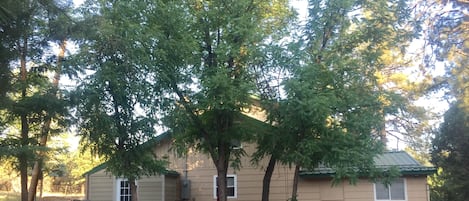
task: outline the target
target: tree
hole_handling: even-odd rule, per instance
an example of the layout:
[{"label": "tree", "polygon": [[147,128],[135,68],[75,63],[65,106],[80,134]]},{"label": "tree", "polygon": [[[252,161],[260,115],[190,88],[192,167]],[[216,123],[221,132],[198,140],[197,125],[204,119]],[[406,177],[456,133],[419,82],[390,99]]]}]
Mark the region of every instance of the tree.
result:
[{"label": "tree", "polygon": [[245,117],[241,114],[243,109],[248,108],[251,104],[251,94],[255,91],[253,74],[250,68],[254,63],[270,34],[283,29],[291,12],[287,5],[287,1],[209,1],[185,2],[181,5],[175,5],[170,2],[161,4],[156,8],[165,8],[157,16],[153,30],[161,31],[159,35],[152,31],[147,41],[158,41],[154,46],[149,45],[153,58],[155,80],[159,80],[166,88],[168,95],[168,105],[171,110],[166,112],[165,125],[174,131],[177,146],[183,153],[189,147],[209,155],[217,169],[218,199],[222,201],[227,200],[226,175],[229,166],[239,167],[239,157],[245,153],[242,149],[233,149],[232,142],[237,141],[248,141],[252,139],[254,134],[250,128],[250,119]]},{"label": "tree", "polygon": [[[467,66],[469,47],[468,39],[469,33],[468,2],[457,0],[446,0],[444,1],[419,1],[421,13],[420,15],[424,24],[424,38],[426,43],[424,60],[425,72],[427,72],[427,90],[429,94],[436,95],[436,92],[443,92],[441,98],[451,104],[450,108],[445,114],[445,121],[441,124],[439,129],[435,129],[432,150],[432,162],[436,165],[445,164],[447,160],[451,160],[451,156],[446,159],[443,155],[437,156],[444,153],[445,147],[440,148],[443,144],[436,144],[453,138],[449,132],[450,128],[444,126],[452,123],[458,127],[453,130],[464,128],[459,120],[451,119],[450,115],[463,117],[468,111],[468,76],[469,72]],[[457,200],[460,195],[455,190],[453,185],[459,181],[452,175],[456,171],[441,168],[438,173],[432,180],[432,199],[443,200]],[[445,72],[436,76],[430,74],[439,67],[444,69]],[[454,194],[455,197],[450,197]]]},{"label": "tree", "polygon": [[[405,1],[310,1],[308,21],[304,29],[303,41],[299,41],[298,49],[289,49],[278,55],[303,55],[296,58],[290,57],[287,61],[299,59],[298,65],[287,65],[291,62],[281,62],[285,67],[287,77],[279,81],[286,94],[284,98],[277,91],[278,86],[266,87],[268,90],[261,91],[271,122],[279,128],[278,133],[264,138],[259,143],[259,151],[256,156],[270,155],[271,157],[267,170],[272,170],[276,160],[294,165],[297,173],[300,167],[311,168],[323,163],[337,169],[337,178],[356,178],[358,173],[369,171],[370,175],[375,174],[372,158],[382,149],[376,139],[383,127],[385,116],[395,113],[397,102],[401,97],[393,91],[387,91],[379,85],[377,74],[388,65],[393,65],[384,61],[385,52],[405,47],[414,36],[411,30],[404,26],[410,16],[408,7]],[[268,171],[264,180],[264,192],[268,190]],[[296,187],[293,186],[292,199],[296,199]],[[356,167],[364,171],[353,172],[350,167]],[[266,78],[262,83],[269,83],[273,78]],[[263,200],[268,200],[268,193],[263,193]]]},{"label": "tree", "polygon": [[462,102],[457,102],[459,103],[452,104],[449,110],[445,113],[444,121],[440,126],[439,132],[435,136],[433,140],[432,157],[432,163],[443,169],[438,176],[442,181],[441,186],[435,186],[434,195],[436,200],[447,201],[451,200],[458,201],[466,200],[469,195],[466,190],[469,186],[469,182],[465,179],[469,174],[468,162],[469,132],[469,128],[467,124],[469,117],[466,111],[461,108]]},{"label": "tree", "polygon": [[[0,29],[2,30],[2,47],[1,68],[2,86],[0,98],[2,105],[1,110],[5,117],[5,137],[2,141],[2,147],[8,151],[1,153],[4,157],[17,159],[21,180],[22,200],[28,200],[28,172],[29,166],[36,156],[41,157],[42,152],[46,150],[47,137],[56,130],[50,129],[50,123],[53,118],[58,130],[64,125],[63,117],[66,113],[64,101],[56,96],[57,87],[53,87],[45,73],[56,70],[48,52],[50,48],[49,42],[53,40],[53,35],[50,31],[58,28],[50,26],[60,14],[58,11],[70,5],[62,2],[44,1],[7,1],[1,6],[2,14],[7,20],[2,20]],[[35,192],[37,180],[33,179],[31,187],[30,200],[35,196]],[[40,172],[39,163],[34,173]],[[39,143],[39,138],[45,139]]]},{"label": "tree", "polygon": [[469,100],[467,78],[468,72],[466,64],[469,54],[468,38],[469,34],[468,2],[459,0],[447,0],[443,1],[421,1],[419,5],[421,6],[423,11],[421,15],[426,27],[424,36],[430,51],[425,51],[425,65],[429,72],[439,66],[445,66],[446,74],[437,76],[427,85],[430,92],[441,90],[445,91],[446,99],[450,99],[455,98],[461,102],[461,107],[467,110]]},{"label": "tree", "polygon": [[70,65],[75,65],[88,70],[89,74],[85,77],[72,95],[72,99],[76,105],[78,118],[79,132],[85,147],[106,159],[107,168],[114,176],[128,179],[130,185],[132,201],[138,201],[136,180],[143,176],[161,174],[165,172],[165,162],[154,155],[150,139],[155,137],[158,120],[154,108],[149,104],[157,94],[150,94],[151,88],[149,84],[150,78],[146,73],[147,66],[140,61],[144,56],[141,35],[144,28],[146,13],[153,9],[152,2],[144,5],[135,1],[125,2],[120,1],[102,2],[86,2],[83,23],[93,26],[81,27],[84,31],[81,35],[77,33],[77,39],[80,43],[80,51]]}]

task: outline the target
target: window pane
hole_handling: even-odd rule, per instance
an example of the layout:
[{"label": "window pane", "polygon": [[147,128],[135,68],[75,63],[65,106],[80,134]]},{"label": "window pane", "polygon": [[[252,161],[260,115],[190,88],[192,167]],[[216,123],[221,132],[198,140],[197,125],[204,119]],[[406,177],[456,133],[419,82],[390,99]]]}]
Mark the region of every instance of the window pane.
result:
[{"label": "window pane", "polygon": [[234,197],[235,195],[234,191],[235,193],[235,188],[234,187],[230,187],[228,188],[227,189],[227,195],[231,197]]},{"label": "window pane", "polygon": [[230,187],[234,187],[234,177],[227,177],[227,186]]},{"label": "window pane", "polygon": [[391,192],[391,200],[405,200],[405,193],[404,180],[402,179],[397,179],[391,183],[391,188],[390,186]]},{"label": "window pane", "polygon": [[389,189],[381,183],[377,183],[375,184],[376,198],[378,200],[385,200],[389,199]]},{"label": "window pane", "polygon": [[119,200],[122,201],[130,201],[131,199],[131,195],[129,182],[125,180],[122,180],[118,183],[120,184],[119,189],[120,194],[119,196]]},{"label": "window pane", "polygon": [[[235,180],[235,176],[227,176],[227,196],[231,197],[235,197],[235,185],[236,187]],[[215,187],[214,196],[215,198],[216,196],[216,192],[218,192],[218,183],[216,175],[215,178],[215,184],[214,189]]]}]

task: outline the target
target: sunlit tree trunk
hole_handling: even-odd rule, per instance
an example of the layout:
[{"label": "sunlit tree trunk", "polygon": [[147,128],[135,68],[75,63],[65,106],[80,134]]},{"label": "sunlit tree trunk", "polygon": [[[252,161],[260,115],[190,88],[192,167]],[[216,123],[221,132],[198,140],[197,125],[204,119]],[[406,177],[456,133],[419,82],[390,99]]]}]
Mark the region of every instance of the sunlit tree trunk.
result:
[{"label": "sunlit tree trunk", "polygon": [[[34,201],[36,196],[39,177],[42,172],[42,166],[44,154],[40,153],[37,161],[35,161],[34,166],[32,172],[30,184],[28,197],[28,201]],[[57,68],[53,80],[53,90],[51,90],[51,95],[57,96],[58,87],[60,79],[62,61],[65,55],[66,43],[65,39],[60,42],[60,51],[57,57]],[[41,130],[41,134],[39,144],[40,147],[46,147],[50,129],[52,118],[48,113],[45,120]]]},{"label": "sunlit tree trunk", "polygon": [[[26,150],[29,145],[29,126],[26,112],[22,112],[20,115],[21,127],[21,142],[22,150],[19,156],[19,163],[21,182],[21,201],[27,201],[28,197],[28,155]],[[24,35],[22,43],[18,41],[18,45],[20,57],[20,74],[21,86],[21,98],[23,99],[26,97],[27,79],[26,58],[28,41],[26,36]]]}]

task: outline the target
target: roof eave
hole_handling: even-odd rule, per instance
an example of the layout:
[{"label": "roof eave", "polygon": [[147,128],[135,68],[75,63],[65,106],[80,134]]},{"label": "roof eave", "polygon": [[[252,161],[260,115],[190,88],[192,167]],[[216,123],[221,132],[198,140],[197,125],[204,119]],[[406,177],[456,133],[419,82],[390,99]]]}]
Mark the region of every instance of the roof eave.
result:
[{"label": "roof eave", "polygon": [[[432,167],[426,167],[419,170],[401,170],[400,172],[402,176],[425,176],[430,175],[436,173],[436,168]],[[300,172],[299,175],[300,177],[305,178],[331,178],[336,174],[333,172],[323,173],[305,172]]]}]

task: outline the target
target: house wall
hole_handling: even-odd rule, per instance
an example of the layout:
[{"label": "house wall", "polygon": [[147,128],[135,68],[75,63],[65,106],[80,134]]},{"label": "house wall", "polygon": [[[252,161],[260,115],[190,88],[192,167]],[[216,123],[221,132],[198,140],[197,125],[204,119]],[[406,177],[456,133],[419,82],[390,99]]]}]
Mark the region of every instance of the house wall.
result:
[{"label": "house wall", "polygon": [[374,195],[373,184],[366,180],[361,179],[357,181],[356,185],[350,185],[347,180],[334,186],[333,187],[330,179],[300,179],[298,187],[298,200],[319,201],[374,201]]},{"label": "house wall", "polygon": [[[350,185],[348,181],[345,181],[333,187],[330,179],[301,179],[299,183],[298,199],[302,201],[374,201],[374,185],[368,179],[359,179],[355,185]],[[427,185],[426,176],[421,176],[417,177],[411,176],[405,176],[407,200],[410,201],[428,201]]]},{"label": "house wall", "polygon": [[165,201],[179,201],[180,199],[180,177],[176,176],[166,176],[165,179],[165,190],[164,188],[165,196]]},{"label": "house wall", "polygon": [[[137,181],[138,189],[138,195],[140,201],[174,201],[179,200],[178,186],[179,178],[178,176],[165,176],[155,175],[157,176],[143,177]],[[115,177],[108,174],[104,169],[87,176],[87,200],[92,201],[110,201],[117,200],[116,196],[117,194],[116,190],[117,186],[116,179]],[[165,186],[163,189],[163,185]]]},{"label": "house wall", "polygon": [[407,200],[411,201],[415,200],[422,201],[428,201],[430,200],[429,195],[427,184],[427,180],[426,176],[421,176],[419,177],[408,177],[406,178],[407,192],[408,199]]},{"label": "house wall", "polygon": [[[191,182],[191,193],[192,201],[196,201],[217,200],[214,197],[214,177],[216,174],[216,170],[211,159],[207,156],[203,154],[191,152],[188,155],[186,164],[186,158],[178,158],[170,146],[171,140],[166,139],[160,142],[156,147],[155,152],[158,157],[166,156],[170,162],[169,169],[177,171],[184,177],[184,171],[187,166],[187,177]],[[229,167],[228,174],[233,174],[237,176],[237,197],[229,200],[256,201],[261,200],[262,182],[267,160],[261,161],[259,166],[251,165],[250,157],[242,157],[242,167],[239,171]],[[270,195],[271,201],[284,201],[291,197],[291,187],[293,175],[293,169],[284,166],[277,165],[273,174],[271,184]],[[243,147],[249,156],[255,149],[255,145],[243,143]]]},{"label": "house wall", "polygon": [[164,190],[163,186],[164,180],[164,176],[153,176],[149,177],[144,177],[140,179],[137,181],[138,187],[139,201],[149,201],[164,200]]},{"label": "house wall", "polygon": [[91,201],[112,201],[114,196],[113,194],[114,188],[114,177],[113,177],[108,174],[103,170],[102,170],[92,174],[88,175],[87,179],[90,180],[86,183],[88,184],[87,189],[87,199]]},{"label": "house wall", "polygon": [[[187,176],[191,183],[191,193],[192,201],[200,201],[215,200],[213,191],[214,185],[213,178],[216,174],[216,170],[211,159],[206,155],[199,153],[189,152],[187,159],[185,158],[178,158],[174,152],[170,147],[172,141],[168,139],[160,142],[156,147],[155,151],[158,156],[166,156],[170,162],[169,168],[178,172],[184,177],[184,171],[187,166]],[[359,180],[356,185],[349,185],[347,181],[331,188],[331,179],[306,179],[300,178],[298,189],[298,198],[302,201],[374,201],[374,185],[365,179]],[[267,159],[263,160],[258,166],[252,165],[249,157],[243,157],[241,170],[236,170],[229,168],[228,174],[235,174],[237,177],[237,197],[228,199],[235,201],[257,201],[261,199],[262,187],[262,182],[265,169],[268,163]],[[285,201],[291,197],[291,190],[293,178],[293,169],[283,165],[277,164],[274,171],[271,182],[270,195],[270,201]],[[406,181],[408,201],[428,201],[426,187],[426,176],[421,177],[407,177]],[[242,146],[246,151],[248,156],[255,151],[255,145],[243,143]]]}]

